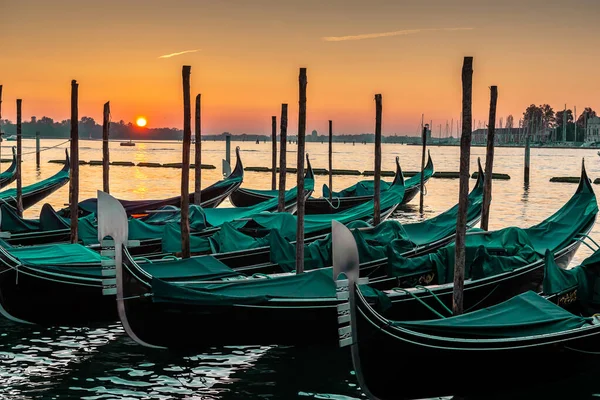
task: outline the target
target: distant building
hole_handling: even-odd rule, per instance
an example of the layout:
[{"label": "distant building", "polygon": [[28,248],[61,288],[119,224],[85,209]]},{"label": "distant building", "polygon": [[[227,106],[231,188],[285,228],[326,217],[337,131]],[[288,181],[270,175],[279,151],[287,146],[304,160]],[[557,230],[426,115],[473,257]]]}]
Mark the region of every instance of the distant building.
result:
[{"label": "distant building", "polygon": [[318,135],[317,130],[313,130],[312,133],[312,138],[316,140]]},{"label": "distant building", "polygon": [[600,142],[600,117],[592,117],[587,120],[587,126],[585,136],[585,142]]}]

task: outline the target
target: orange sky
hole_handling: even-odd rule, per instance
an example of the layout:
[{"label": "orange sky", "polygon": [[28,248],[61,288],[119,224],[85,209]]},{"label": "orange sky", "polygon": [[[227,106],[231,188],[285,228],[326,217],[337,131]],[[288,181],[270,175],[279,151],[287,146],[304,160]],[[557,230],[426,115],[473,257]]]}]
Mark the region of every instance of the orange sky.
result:
[{"label": "orange sky", "polygon": [[[112,120],[134,121],[140,114],[148,117],[148,127],[183,127],[181,65],[192,65],[192,98],[202,93],[203,133],[270,133],[271,115],[279,116],[281,103],[289,103],[289,134],[297,133],[298,69],[306,66],[308,77],[307,129],[326,133],[327,120],[332,119],[335,133],[374,132],[374,93],[383,94],[383,134],[416,134],[422,113],[436,127],[460,116],[461,92],[460,71],[464,55],[474,56],[474,119],[487,120],[490,84],[499,86],[498,118],[513,114],[517,122],[527,104],[549,103],[556,110],[575,105],[579,114],[585,106],[599,108],[600,81],[595,78],[600,59],[594,40],[600,32],[598,0],[495,0],[305,0],[301,2],[265,0],[181,0],[169,2],[156,0],[106,0],[99,2],[67,0],[4,0],[0,6],[2,18],[0,81],[4,88],[2,117],[15,121],[15,99],[22,98],[24,118],[49,116],[57,120],[69,118],[70,79],[79,81],[80,116],[91,116],[100,121],[104,101],[111,101]],[[196,51],[165,58],[159,56],[191,50]],[[325,40],[349,36],[344,40]]]}]

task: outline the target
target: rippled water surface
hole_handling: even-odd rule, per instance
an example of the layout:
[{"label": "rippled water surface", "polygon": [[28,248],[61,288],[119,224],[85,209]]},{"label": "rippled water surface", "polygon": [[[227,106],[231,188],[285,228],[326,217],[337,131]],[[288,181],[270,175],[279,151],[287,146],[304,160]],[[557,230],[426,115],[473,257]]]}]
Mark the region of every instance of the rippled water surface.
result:
[{"label": "rippled water surface", "polygon": [[[347,352],[338,350],[300,351],[292,347],[270,346],[215,348],[200,354],[177,354],[172,352],[149,350],[133,343],[124,333],[119,324],[88,327],[41,328],[0,320],[0,399],[61,399],[65,398],[104,399],[351,399],[364,398],[356,384]],[[510,174],[511,180],[494,180],[490,224],[490,230],[511,226],[526,227],[538,223],[562,206],[575,191],[577,184],[548,182],[552,176],[580,176],[582,157],[591,179],[600,178],[600,158],[593,149],[532,149],[530,186],[523,188],[523,148],[497,148],[493,171]],[[122,199],[157,199],[177,195],[180,187],[179,169],[110,166],[111,194]],[[430,218],[453,206],[458,200],[458,179],[434,179],[428,183],[423,217],[418,215],[418,197],[393,216],[402,221]],[[111,161],[156,162],[181,162],[181,143],[139,143],[134,147],[123,147],[111,142]],[[24,140],[23,186],[53,175],[61,166],[47,161],[64,158],[66,144],[43,152],[40,169],[35,168],[34,140]],[[373,144],[334,144],[334,168],[373,170]],[[383,144],[382,170],[395,170],[395,156],[399,156],[404,171],[420,170],[421,149],[417,146]],[[271,166],[270,143],[238,142],[232,143],[231,164],[235,163],[235,146],[240,146],[243,166]],[[215,170],[202,170],[202,184],[206,186],[221,178],[221,161],[225,156],[225,142],[203,142],[203,163],[215,165]],[[96,196],[96,190],[102,189],[102,167],[82,165],[80,169],[80,200]],[[436,171],[459,171],[459,147],[434,147],[430,149]],[[327,168],[327,143],[307,143],[307,150],[314,168]],[[245,171],[243,187],[270,189],[271,174]],[[595,384],[600,368],[590,376],[576,377],[571,386],[586,388],[580,398],[587,398],[590,393],[600,393],[600,384]],[[80,160],[101,160],[101,142],[80,140]],[[45,200],[58,210],[68,202],[68,184]],[[334,190],[340,190],[365,177],[334,176]],[[476,170],[477,156],[485,163],[485,148],[475,146],[471,151],[471,172]],[[296,145],[288,143],[288,167],[296,167]],[[591,250],[582,245],[572,261],[578,263],[591,254]],[[321,196],[321,186],[328,181],[327,176],[317,176],[314,196]],[[43,202],[25,211],[25,217],[37,218]],[[7,158],[13,142],[2,142],[2,157]],[[42,148],[58,145],[63,140],[42,140]],[[296,174],[287,174],[288,188],[296,185]],[[600,241],[600,232],[596,226],[590,235]],[[546,399],[558,393],[549,389]],[[232,206],[226,200],[220,207]],[[393,363],[411,360],[389,360]],[[532,393],[523,398],[534,398]]]}]

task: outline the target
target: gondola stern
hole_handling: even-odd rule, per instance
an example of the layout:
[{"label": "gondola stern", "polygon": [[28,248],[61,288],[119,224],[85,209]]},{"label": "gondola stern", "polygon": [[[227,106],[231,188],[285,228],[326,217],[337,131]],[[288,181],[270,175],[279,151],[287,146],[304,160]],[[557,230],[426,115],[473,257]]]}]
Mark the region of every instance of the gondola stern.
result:
[{"label": "gondola stern", "polygon": [[235,153],[236,151],[236,164],[234,169],[230,175],[229,174],[228,178],[234,178],[241,177],[240,185],[243,180],[244,172],[243,164],[242,161],[240,153],[240,147],[236,145]]},{"label": "gondola stern", "polygon": [[71,163],[69,155],[68,149],[65,149],[65,155],[66,159],[64,165],[62,169],[62,171],[69,171],[70,174],[70,163]]},{"label": "gondola stern", "polygon": [[594,193],[591,180],[588,176],[587,171],[585,165],[585,158],[582,158],[581,170],[580,179],[576,193],[580,193],[586,191],[586,190],[592,193]]},{"label": "gondola stern", "polygon": [[405,179],[403,175],[402,169],[399,162],[399,156],[396,156],[395,163],[396,161],[396,173],[393,183],[392,181],[392,186],[397,185],[401,186],[400,185],[404,186],[405,184]]},{"label": "gondola stern", "polygon": [[480,157],[477,158],[478,168],[478,174],[476,183],[474,188],[477,189],[483,189],[484,184],[485,180],[485,174],[482,166]]}]

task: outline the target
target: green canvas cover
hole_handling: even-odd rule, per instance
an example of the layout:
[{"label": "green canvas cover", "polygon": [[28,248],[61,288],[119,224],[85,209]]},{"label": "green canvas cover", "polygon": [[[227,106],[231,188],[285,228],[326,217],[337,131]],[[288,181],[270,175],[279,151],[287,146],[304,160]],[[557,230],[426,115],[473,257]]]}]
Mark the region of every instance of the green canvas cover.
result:
[{"label": "green canvas cover", "polygon": [[544,295],[559,295],[577,288],[577,293],[576,298],[581,306],[589,308],[595,314],[600,306],[600,250],[597,250],[579,265],[571,268],[561,268],[557,265],[551,252],[547,252],[545,260],[545,271],[543,285],[543,291]]},{"label": "green canvas cover", "polygon": [[0,180],[5,180],[11,178],[16,173],[17,165],[16,158],[15,147],[12,148],[13,154],[13,159],[11,163],[8,168],[4,172],[0,173]]},{"label": "green canvas cover", "polygon": [[590,184],[586,177],[581,182],[576,192],[566,204],[558,210],[551,216],[540,223],[527,229],[530,238],[538,254],[543,257],[547,248],[554,252],[568,244],[579,233],[595,219],[598,212],[598,206],[596,197]]},{"label": "green canvas cover", "polygon": [[[65,171],[61,170],[57,174],[39,182],[26,186],[22,188],[22,194],[25,195],[54,185],[60,182],[69,181],[69,170]],[[17,195],[16,188],[13,188],[0,192],[0,199],[7,199],[12,197],[16,198]]]},{"label": "green canvas cover", "polygon": [[193,257],[185,259],[169,260],[159,260],[148,263],[147,262],[138,264],[142,269],[154,277],[160,279],[164,279],[183,280],[188,279],[215,280],[225,278],[242,276],[242,274],[230,268],[212,256],[202,256],[198,257]]},{"label": "green canvas cover", "polygon": [[31,219],[25,219],[20,217],[15,211],[12,207],[3,204],[0,206],[1,218],[0,225],[0,229],[5,232],[18,233],[24,233],[28,232],[37,231],[40,229],[40,224],[39,220]]},{"label": "green canvas cover", "polygon": [[22,264],[39,267],[42,266],[80,264],[95,264],[100,265],[102,259],[107,259],[107,257],[102,257],[99,253],[79,244],[55,244],[19,247],[14,247],[6,249],[9,254],[19,260]]},{"label": "green canvas cover", "polygon": [[[353,234],[357,244],[360,263],[386,258],[386,246],[390,241],[406,236],[402,224],[394,220],[387,220],[374,227],[363,221],[350,222],[347,226]],[[270,262],[277,264],[284,270],[289,272],[295,270],[296,250],[295,244],[291,243],[275,230],[269,234]],[[330,233],[323,238],[304,245],[304,266],[305,270],[327,267],[332,266],[332,237]],[[365,230],[360,229],[368,226],[369,229]]]},{"label": "green canvas cover", "polygon": [[[297,217],[289,213],[272,212],[274,213],[261,213],[250,215],[243,219],[230,221],[230,226],[240,230],[246,228],[263,232],[263,237],[268,237],[270,232],[277,230],[281,236],[290,241],[295,240],[296,236]],[[372,216],[374,204],[372,200],[336,214],[325,214],[305,215],[305,235],[327,231],[331,229],[331,221],[336,220],[346,225]],[[181,238],[180,231],[174,227],[165,229],[162,238],[162,247],[164,252],[175,252],[181,250]],[[403,185],[394,185],[391,189],[382,194],[380,205],[382,211],[390,208],[401,202],[405,190]],[[202,252],[211,251],[211,244],[204,238],[191,237],[190,248],[192,252]],[[228,247],[238,250],[243,250],[242,246],[234,244],[230,241]],[[223,233],[218,239],[222,242],[229,239]],[[247,243],[254,244],[251,240]]]},{"label": "green canvas cover", "polygon": [[224,253],[245,250],[267,246],[269,243],[269,234],[264,237],[254,237],[243,233],[234,228],[231,223],[226,222],[222,225],[220,230],[213,235],[207,238],[210,244],[212,254],[219,253]]},{"label": "green canvas cover", "polygon": [[528,291],[497,305],[468,313],[443,319],[412,321],[394,321],[390,323],[394,326],[422,333],[452,338],[476,338],[489,339],[516,338],[546,334],[558,333],[573,329],[577,329],[590,324],[592,319],[579,316],[573,314],[532,291]]},{"label": "green canvas cover", "polygon": [[[481,231],[466,235],[465,246],[465,279],[480,279],[503,272],[507,272],[519,267],[527,265],[540,259],[534,250],[525,230],[515,227],[510,227],[501,230],[489,232]],[[454,278],[455,243],[453,242],[439,249],[435,252],[416,257],[409,258],[401,255],[405,250],[403,246],[396,248],[393,242],[388,248],[388,276],[405,276],[420,273],[435,272],[439,284],[452,283]]]},{"label": "green canvas cover", "polygon": [[[335,191],[331,192],[332,196],[341,198],[363,196],[374,196],[374,180],[362,180],[353,185],[338,192]],[[424,180],[426,181],[432,176],[434,171],[432,162],[428,162],[423,172],[417,174],[405,180],[405,186],[407,190],[420,184],[421,175],[423,174]],[[389,189],[392,183],[380,179],[380,193],[382,193]],[[323,197],[328,199],[330,190],[328,186],[324,183],[323,188]]]},{"label": "green canvas cover", "polygon": [[[326,268],[299,274],[266,278],[262,277],[215,283],[197,283],[173,284],[157,278],[152,278],[152,301],[159,303],[168,303],[189,304],[211,306],[229,306],[237,304],[254,304],[265,303],[272,299],[336,299],[336,287],[332,275],[332,268]],[[381,292],[362,284],[361,290],[365,296],[375,302],[386,301]]]},{"label": "green canvas cover", "polygon": [[[166,253],[178,253],[182,251],[181,240],[181,231],[180,224],[175,222],[172,222],[162,225],[163,229],[161,240],[162,251]],[[212,253],[211,243],[208,237],[205,237],[190,235],[190,250],[194,253]]]},{"label": "green canvas cover", "polygon": [[[510,271],[543,258],[547,249],[554,253],[568,244],[579,234],[581,230],[595,219],[598,209],[596,199],[588,182],[582,181],[583,183],[569,201],[549,218],[530,228],[523,229],[511,227],[497,231],[474,235],[466,235],[466,259],[465,278],[479,279]],[[388,249],[388,273],[394,276],[403,276],[432,271],[437,272],[438,284],[453,282],[454,260],[454,243],[448,245],[431,254],[408,259],[401,256],[406,249],[404,242],[397,245],[392,241]],[[412,241],[411,226],[404,226]]]},{"label": "green canvas cover", "polygon": [[[257,189],[244,189],[245,191],[267,197],[273,197],[277,199],[279,195],[279,190]],[[314,191],[314,175],[305,176],[304,186],[304,190],[309,191]],[[297,192],[297,187],[294,187],[289,190],[285,192],[285,203],[292,200],[296,196]],[[289,194],[292,196],[288,197],[288,195]]]}]

